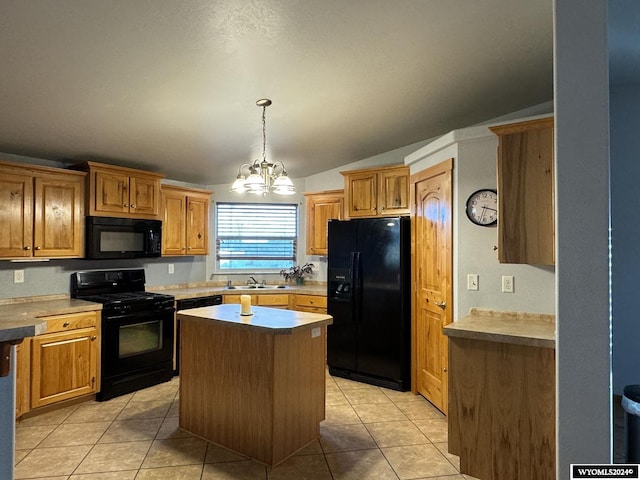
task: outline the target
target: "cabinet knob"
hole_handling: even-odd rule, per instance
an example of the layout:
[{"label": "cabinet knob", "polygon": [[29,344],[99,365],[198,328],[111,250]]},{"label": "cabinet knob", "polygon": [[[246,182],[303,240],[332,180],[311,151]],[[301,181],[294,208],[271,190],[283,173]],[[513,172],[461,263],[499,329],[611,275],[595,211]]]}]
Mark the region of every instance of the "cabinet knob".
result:
[{"label": "cabinet knob", "polygon": [[36,250],[41,250],[41,247],[40,246],[36,246],[35,249]]},{"label": "cabinet knob", "polygon": [[136,204],[131,204],[131,208],[135,208],[134,209],[136,208]]},{"label": "cabinet knob", "polygon": [[97,338],[97,336],[93,335],[95,336],[91,336],[91,341],[95,341]]},{"label": "cabinet knob", "polygon": [[186,248],[189,250],[190,250],[193,248],[190,246]]},{"label": "cabinet knob", "polygon": [[128,205],[130,204],[126,203],[122,205],[124,206],[123,207],[127,208],[130,206]]},{"label": "cabinet knob", "polygon": [[69,327],[70,323],[68,322],[64,322],[62,326],[65,328]]},{"label": "cabinet knob", "polygon": [[27,251],[31,250],[31,247],[30,246],[26,246],[23,248],[26,252]]}]

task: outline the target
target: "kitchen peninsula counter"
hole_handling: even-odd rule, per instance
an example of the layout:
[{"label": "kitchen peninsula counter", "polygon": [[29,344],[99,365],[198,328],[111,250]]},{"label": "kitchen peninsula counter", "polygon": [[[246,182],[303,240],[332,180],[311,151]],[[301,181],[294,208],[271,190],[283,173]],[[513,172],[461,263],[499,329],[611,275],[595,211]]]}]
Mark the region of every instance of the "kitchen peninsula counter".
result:
[{"label": "kitchen peninsula counter", "polygon": [[38,318],[43,317],[64,314],[101,310],[103,305],[72,298],[71,297],[25,297],[0,301],[0,341],[7,341],[29,337],[44,333],[47,322]]},{"label": "kitchen peninsula counter", "polygon": [[543,314],[506,312],[472,308],[468,315],[444,327],[449,343],[449,368],[448,451],[460,457],[460,472],[484,480],[507,480],[530,478],[538,480],[555,480],[555,316]]},{"label": "kitchen peninsula counter", "polygon": [[181,325],[180,356],[181,360],[180,403],[179,423],[181,428],[214,443],[270,466],[275,466],[320,436],[319,425],[325,415],[325,387],[326,327],[333,322],[330,315],[252,306],[252,316],[240,316],[240,304],[225,304],[180,311],[178,315]]}]

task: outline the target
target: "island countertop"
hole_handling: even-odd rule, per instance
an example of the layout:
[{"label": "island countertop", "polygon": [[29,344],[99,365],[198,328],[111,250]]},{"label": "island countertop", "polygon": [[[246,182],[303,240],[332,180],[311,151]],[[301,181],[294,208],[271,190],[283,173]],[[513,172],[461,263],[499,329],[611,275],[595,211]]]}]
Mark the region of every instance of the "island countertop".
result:
[{"label": "island countertop", "polygon": [[478,308],[471,308],[469,314],[444,327],[444,334],[450,337],[458,337],[499,342],[550,348],[555,348],[555,315],[491,310]]},{"label": "island countertop", "polygon": [[241,304],[223,304],[219,305],[183,310],[178,313],[178,319],[193,318],[202,319],[229,324],[242,328],[264,330],[276,334],[290,334],[298,329],[323,326],[331,324],[333,320],[332,316],[326,314],[314,313],[255,306],[251,307],[253,314],[246,316],[240,315]]}]

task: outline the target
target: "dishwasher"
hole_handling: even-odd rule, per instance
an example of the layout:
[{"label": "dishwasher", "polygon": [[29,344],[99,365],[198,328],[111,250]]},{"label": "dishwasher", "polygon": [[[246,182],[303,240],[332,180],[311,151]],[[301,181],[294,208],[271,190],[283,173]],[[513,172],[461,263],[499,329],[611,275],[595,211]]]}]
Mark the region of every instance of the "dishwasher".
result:
[{"label": "dishwasher", "polygon": [[[182,310],[222,304],[222,295],[209,295],[207,296],[176,300],[176,312]],[[179,375],[180,351],[180,324],[178,320],[176,323],[175,340],[175,364],[174,375]]]}]

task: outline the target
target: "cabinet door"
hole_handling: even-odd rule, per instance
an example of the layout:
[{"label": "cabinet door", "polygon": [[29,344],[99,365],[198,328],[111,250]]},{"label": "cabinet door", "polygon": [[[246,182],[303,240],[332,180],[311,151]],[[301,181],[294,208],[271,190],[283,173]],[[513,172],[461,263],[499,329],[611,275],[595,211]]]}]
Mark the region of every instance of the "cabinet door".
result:
[{"label": "cabinet door", "polygon": [[187,196],[186,219],[186,233],[187,255],[207,255],[209,251],[208,231],[209,225],[209,195],[205,196]]},{"label": "cabinet door", "polygon": [[97,332],[96,328],[91,328],[61,333],[48,334],[33,337],[31,347],[31,409],[87,394],[94,393],[97,387],[97,359],[98,351]]},{"label": "cabinet door", "polygon": [[163,205],[162,246],[162,255],[183,255],[186,249],[185,232],[186,195],[179,192],[168,191],[162,193]]},{"label": "cabinet door", "polygon": [[30,400],[30,354],[31,338],[25,338],[20,344],[16,345],[15,367],[16,371],[16,417],[18,418],[29,411]]},{"label": "cabinet door", "polygon": [[0,257],[32,257],[33,199],[33,178],[29,175],[10,174],[2,172],[0,178],[0,217],[2,221],[2,228],[0,228]]},{"label": "cabinet door", "polygon": [[306,253],[310,255],[327,255],[328,251],[327,239],[328,233],[327,231],[329,219],[342,219],[343,205],[343,191],[337,193],[331,193],[307,194],[306,199],[307,204],[306,213]]},{"label": "cabinet door", "polygon": [[383,171],[378,174],[378,215],[384,216],[391,215],[404,215],[410,213],[409,196],[409,168],[402,168],[402,169]]},{"label": "cabinet door", "polygon": [[94,182],[95,196],[93,206],[97,214],[112,213],[129,213],[129,179],[128,175],[108,170],[95,170]]},{"label": "cabinet door", "polygon": [[159,181],[156,177],[134,176],[129,177],[130,201],[130,212],[142,216],[159,216],[160,203],[159,199],[160,185]]},{"label": "cabinet door", "polygon": [[82,257],[84,249],[83,212],[82,206],[83,198],[83,178],[60,176],[35,177],[35,202],[33,255],[40,257]]},{"label": "cabinet door", "polygon": [[373,172],[368,173],[352,174],[345,177],[346,182],[345,191],[345,195],[347,202],[348,215],[350,218],[367,217],[377,216],[377,174]]},{"label": "cabinet door", "polygon": [[295,298],[294,304],[292,309],[295,310],[313,313],[326,313],[327,305],[327,298],[323,296],[309,295],[296,295]]},{"label": "cabinet door", "polygon": [[491,128],[499,136],[498,159],[498,232],[499,262],[504,263],[514,263],[540,265],[551,265],[555,264],[554,251],[554,199],[553,118],[543,119]]}]

